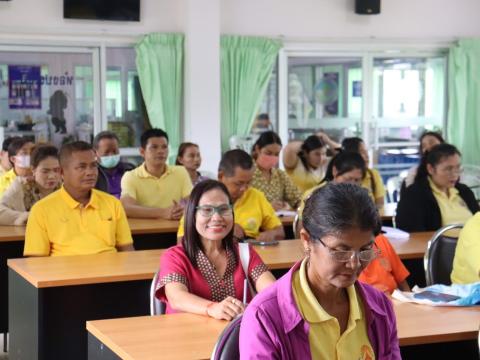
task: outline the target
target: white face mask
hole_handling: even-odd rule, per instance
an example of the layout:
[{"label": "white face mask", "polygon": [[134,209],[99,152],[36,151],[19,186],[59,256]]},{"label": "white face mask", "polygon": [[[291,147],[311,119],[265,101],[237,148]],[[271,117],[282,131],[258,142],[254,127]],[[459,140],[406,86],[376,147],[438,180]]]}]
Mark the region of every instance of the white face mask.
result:
[{"label": "white face mask", "polygon": [[30,155],[18,155],[16,156],[15,157],[15,164],[17,167],[24,168],[30,168]]}]

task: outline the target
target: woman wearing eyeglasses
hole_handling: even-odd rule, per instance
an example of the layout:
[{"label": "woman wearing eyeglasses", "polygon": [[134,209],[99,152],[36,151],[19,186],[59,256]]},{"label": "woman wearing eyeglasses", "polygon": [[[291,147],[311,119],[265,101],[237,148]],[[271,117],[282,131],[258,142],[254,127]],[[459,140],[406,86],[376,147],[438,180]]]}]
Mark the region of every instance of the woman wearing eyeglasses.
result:
[{"label": "woman wearing eyeglasses", "polygon": [[240,355],[241,359],[393,359],[400,359],[395,316],[391,303],[385,295],[372,287],[357,281],[358,275],[377,255],[374,245],[374,237],[380,222],[376,207],[365,190],[356,185],[345,184],[329,184],[313,192],[306,202],[303,214],[304,226],[300,234],[306,256],[284,276],[254,299],[247,308],[243,317],[240,333]]},{"label": "woman wearing eyeglasses", "polygon": [[[244,311],[245,305],[243,300],[250,301],[252,296],[249,291],[245,294],[245,276],[240,259],[238,243],[233,240],[234,217],[231,199],[227,189],[222,183],[212,180],[206,180],[196,185],[189,198],[185,211],[184,234],[182,243],[167,250],[162,256],[156,292],[156,297],[167,304],[166,313],[187,312],[205,315],[218,319],[230,320]],[[248,280],[258,293],[276,280],[273,277],[254,249],[249,247]]]},{"label": "woman wearing eyeglasses", "polygon": [[424,231],[434,231],[449,224],[464,223],[476,212],[480,210],[479,206],[472,191],[465,185],[459,182],[462,171],[461,162],[461,154],[455,146],[445,143],[434,146],[422,159],[414,183],[405,189],[397,206],[396,223],[399,228],[409,232]]}]

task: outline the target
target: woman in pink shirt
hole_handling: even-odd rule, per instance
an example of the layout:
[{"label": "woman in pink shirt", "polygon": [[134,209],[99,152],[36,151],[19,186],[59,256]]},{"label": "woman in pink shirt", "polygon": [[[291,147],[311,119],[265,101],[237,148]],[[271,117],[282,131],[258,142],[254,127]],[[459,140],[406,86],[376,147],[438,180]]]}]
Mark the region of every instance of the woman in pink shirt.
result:
[{"label": "woman in pink shirt", "polygon": [[[246,276],[239,255],[239,245],[233,239],[234,216],[231,199],[226,186],[216,180],[205,180],[196,185],[190,196],[185,210],[184,235],[182,243],[167,250],[162,256],[156,292],[156,297],[167,304],[166,313],[187,312],[206,315],[219,319],[230,320],[244,311],[245,305],[242,300],[251,301],[252,293],[244,294]],[[248,280],[258,293],[275,281],[275,279],[253,248],[249,247]]]}]

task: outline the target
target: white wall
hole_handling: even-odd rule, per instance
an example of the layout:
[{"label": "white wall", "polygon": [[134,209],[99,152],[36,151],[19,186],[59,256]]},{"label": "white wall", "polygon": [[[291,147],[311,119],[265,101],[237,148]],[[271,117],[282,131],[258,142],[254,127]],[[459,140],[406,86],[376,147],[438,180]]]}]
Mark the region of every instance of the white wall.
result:
[{"label": "white wall", "polygon": [[381,0],[381,15],[355,15],[354,10],[354,0],[222,0],[222,33],[253,35],[285,36],[291,38],[367,38],[371,37],[386,38],[413,38],[417,39],[434,38],[448,38],[474,36],[480,36],[480,28],[478,18],[480,11],[480,0]]},{"label": "white wall", "polygon": [[13,28],[23,32],[34,31],[59,33],[86,32],[103,32],[109,34],[127,34],[131,35],[157,31],[174,32],[183,32],[183,0],[141,0],[141,22],[118,22],[63,19],[63,0],[13,0],[8,2],[0,2],[0,32]]}]

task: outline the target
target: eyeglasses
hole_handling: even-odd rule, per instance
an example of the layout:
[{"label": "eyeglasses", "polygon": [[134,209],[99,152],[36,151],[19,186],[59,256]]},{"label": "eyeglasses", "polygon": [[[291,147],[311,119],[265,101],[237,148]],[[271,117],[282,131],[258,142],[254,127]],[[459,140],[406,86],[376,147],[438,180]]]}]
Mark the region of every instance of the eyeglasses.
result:
[{"label": "eyeglasses", "polygon": [[446,173],[450,175],[460,175],[464,172],[464,168],[460,166],[449,166],[444,168],[438,169],[438,170],[444,173]]},{"label": "eyeglasses", "polygon": [[224,204],[217,206],[207,205],[197,206],[196,209],[203,217],[210,218],[216,213],[223,217],[227,217],[232,216],[233,212],[232,211],[232,205],[230,204]]},{"label": "eyeglasses", "polygon": [[335,261],[342,262],[349,262],[357,255],[361,262],[369,262],[373,260],[380,254],[380,250],[375,248],[364,250],[359,251],[349,250],[343,251],[345,250],[337,250],[333,249],[325,244],[321,239],[317,239],[321,244],[329,250],[330,255]]}]

